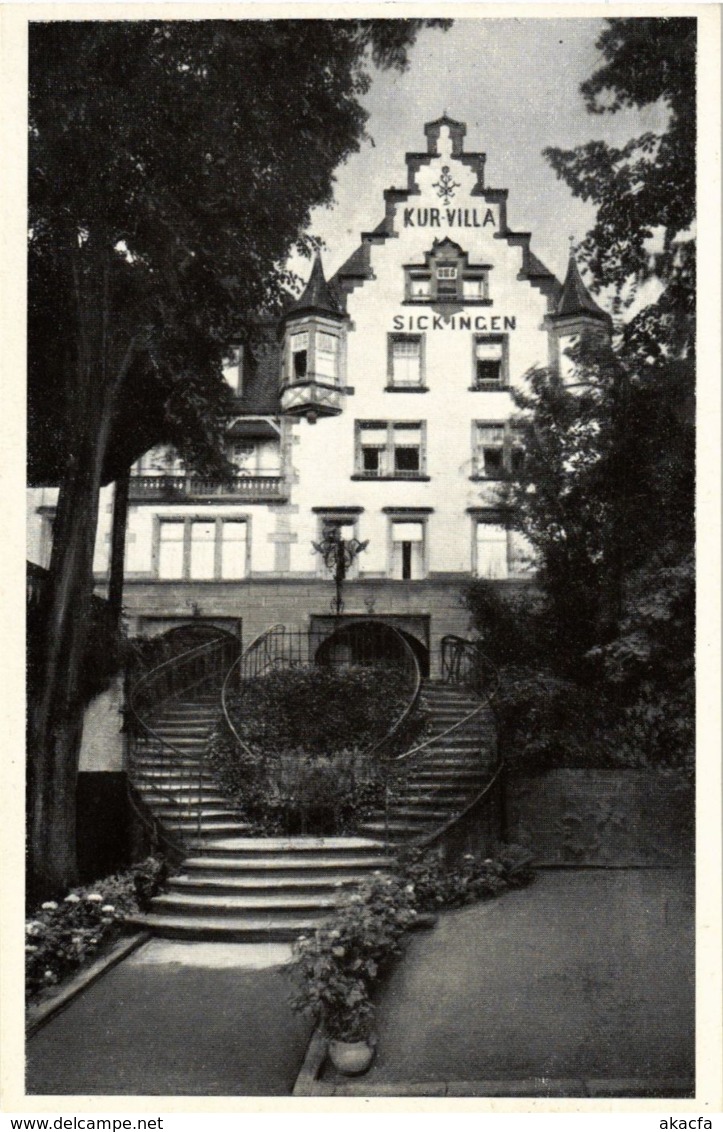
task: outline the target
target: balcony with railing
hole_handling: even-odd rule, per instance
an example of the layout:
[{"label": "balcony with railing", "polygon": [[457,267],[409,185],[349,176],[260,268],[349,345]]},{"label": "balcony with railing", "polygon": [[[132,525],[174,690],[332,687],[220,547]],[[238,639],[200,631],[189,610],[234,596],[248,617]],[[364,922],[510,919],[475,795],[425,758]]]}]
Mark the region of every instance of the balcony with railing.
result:
[{"label": "balcony with railing", "polygon": [[222,481],[185,474],[133,474],[130,479],[129,498],[130,502],[174,502],[213,499],[223,499],[227,501],[259,504],[284,501],[288,495],[287,481],[277,471],[261,472],[253,474],[240,474],[229,480]]}]

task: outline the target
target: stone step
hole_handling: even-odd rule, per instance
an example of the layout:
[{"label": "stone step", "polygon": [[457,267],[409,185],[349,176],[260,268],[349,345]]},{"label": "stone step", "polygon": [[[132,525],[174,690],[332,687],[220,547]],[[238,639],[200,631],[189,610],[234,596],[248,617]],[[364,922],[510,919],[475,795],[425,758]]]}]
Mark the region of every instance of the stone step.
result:
[{"label": "stone step", "polygon": [[229,801],[223,794],[209,792],[208,794],[197,795],[177,793],[171,790],[164,792],[159,788],[141,789],[141,795],[147,804],[168,810],[169,806],[180,809],[188,810],[189,808],[210,807],[229,809]]},{"label": "stone step", "polygon": [[278,855],[299,854],[301,858],[306,854],[315,858],[328,854],[334,856],[358,856],[362,854],[370,855],[384,847],[377,842],[367,838],[356,836],[343,837],[339,836],[306,836],[243,837],[228,839],[223,846],[233,858],[254,860],[272,858]]},{"label": "stone step", "polygon": [[273,916],[270,912],[267,916],[208,917],[204,918],[185,915],[138,915],[127,918],[129,926],[148,931],[163,938],[205,941],[225,941],[229,942],[262,941],[277,942],[292,941],[305,932],[313,931],[325,921],[325,916],[296,915],[293,919]]},{"label": "stone step", "polygon": [[170,773],[175,770],[180,774],[185,770],[198,769],[202,766],[204,761],[199,757],[194,758],[189,755],[175,755],[172,751],[168,751],[162,756],[141,755],[133,760],[134,766],[141,770],[164,772]]},{"label": "stone step", "polygon": [[197,822],[200,810],[201,820],[204,824],[221,819],[226,820],[240,821],[237,811],[225,805],[212,802],[208,804],[191,804],[187,805],[179,804],[177,800],[171,801],[159,801],[152,804],[158,808],[158,816],[164,821],[168,820],[173,821],[179,819],[184,821]]},{"label": "stone step", "polygon": [[298,893],[284,894],[276,892],[268,894],[201,895],[197,894],[171,893],[154,898],[148,911],[152,915],[166,914],[199,917],[219,916],[223,917],[269,915],[285,920],[303,915],[330,914],[337,904],[336,894],[332,893],[316,893],[308,894]]},{"label": "stone step", "polygon": [[387,870],[376,870],[345,872],[340,869],[329,869],[317,874],[302,869],[298,875],[274,875],[258,870],[255,876],[252,871],[237,876],[232,873],[228,875],[213,875],[209,868],[209,875],[186,873],[171,878],[168,883],[168,892],[227,895],[238,894],[276,893],[283,894],[324,892],[335,893],[373,876],[375,871],[383,872]]},{"label": "stone step", "polygon": [[435,824],[431,823],[427,826],[419,826],[399,821],[391,821],[387,824],[380,820],[370,820],[363,824],[360,828],[376,834],[381,837],[388,833],[389,837],[395,841],[419,838],[423,833],[435,831]]},{"label": "stone step", "polygon": [[[389,822],[401,821],[419,823],[417,822],[433,823],[437,821],[443,822],[449,819],[457,810],[453,805],[448,808],[437,806],[429,806],[417,805],[408,807],[392,805],[389,810]],[[384,812],[375,812],[372,816],[372,820],[382,820]]]},{"label": "stone step", "polygon": [[418,806],[440,808],[448,806],[455,807],[466,804],[467,800],[471,800],[475,795],[475,791],[448,791],[444,790],[423,792],[418,790],[411,792],[400,792],[392,797],[392,807],[414,807]]},{"label": "stone step", "polygon": [[202,751],[207,745],[209,737],[205,734],[200,737],[190,737],[185,734],[176,734],[164,732],[160,728],[157,732],[157,736],[164,744],[180,750],[195,750]]},{"label": "stone step", "polygon": [[170,792],[185,803],[191,804],[195,802],[208,802],[229,804],[229,799],[211,784],[195,782],[176,781],[169,784],[168,789],[164,789],[161,783],[156,780],[150,782],[144,779],[135,783],[144,795],[151,795],[157,793],[162,793],[164,797]]},{"label": "stone step", "polygon": [[163,820],[163,824],[170,832],[186,833],[196,838],[200,836],[204,840],[211,835],[216,840],[223,836],[227,836],[248,831],[249,826],[242,822],[223,819],[219,820],[213,819],[207,820],[203,819],[199,825],[196,818],[186,820],[182,818],[177,817]]},{"label": "stone step", "polygon": [[302,856],[293,852],[254,858],[230,856],[218,845],[206,846],[202,855],[188,858],[182,863],[183,875],[191,877],[236,877],[254,880],[265,877],[278,878],[323,876],[338,879],[342,876],[383,870],[393,865],[393,859],[383,851],[384,846],[380,842],[380,852],[373,854],[360,853],[347,855],[336,853],[308,855]]}]

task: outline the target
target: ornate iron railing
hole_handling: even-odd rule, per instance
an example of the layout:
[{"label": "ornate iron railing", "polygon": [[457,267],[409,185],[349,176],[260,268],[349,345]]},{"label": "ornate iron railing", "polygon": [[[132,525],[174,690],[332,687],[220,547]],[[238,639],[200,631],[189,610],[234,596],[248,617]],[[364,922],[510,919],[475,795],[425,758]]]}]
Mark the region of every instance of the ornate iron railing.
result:
[{"label": "ornate iron railing", "polygon": [[[225,634],[209,642],[186,651],[157,665],[134,682],[128,698],[127,726],[129,739],[129,762],[132,776],[143,756],[153,758],[159,782],[153,784],[153,794],[196,822],[184,833],[172,834],[165,830],[165,840],[182,852],[190,841],[201,836],[201,798],[205,769],[205,749],[201,749],[196,766],[189,763],[183,751],[156,731],[153,724],[159,712],[173,702],[181,703],[195,695],[219,693],[228,672],[238,656],[239,642],[232,636]],[[180,790],[172,792],[163,785],[165,771],[174,770]],[[143,821],[145,816],[132,797],[133,808]],[[154,819],[152,837],[159,838],[158,820]],[[194,787],[197,799],[194,803]]]},{"label": "ornate iron railing", "polygon": [[393,743],[411,716],[418,701],[421,687],[421,671],[416,654],[404,636],[394,627],[377,621],[365,620],[343,623],[338,630],[329,633],[328,629],[296,630],[280,625],[273,626],[257,636],[229,670],[223,685],[221,699],[223,725],[227,733],[240,749],[249,751],[234,725],[230,708],[231,695],[238,696],[248,681],[271,670],[314,665],[344,666],[348,664],[363,665],[379,662],[380,633],[390,634],[397,646],[396,655],[386,662],[401,667],[407,677],[408,699],[403,710],[383,737],[367,753],[378,754]]},{"label": "ornate iron railing", "polygon": [[[440,643],[440,656],[443,681],[469,693],[479,701],[473,709],[455,723],[402,753],[393,763],[396,774],[407,774],[411,765],[421,761],[422,755],[441,741],[464,729],[475,719],[481,722],[490,709],[495,716],[494,700],[499,686],[499,674],[496,667],[484,654],[480,642],[465,639],[455,635],[446,635]],[[465,843],[469,824],[479,823],[482,810],[486,809],[502,776],[504,766],[497,733],[495,737],[495,766],[489,779],[462,810],[445,821],[436,829],[417,838],[413,844],[420,849],[443,843],[453,857],[459,850],[459,845]],[[390,842],[389,831],[390,811],[394,803],[395,773],[389,779],[385,802],[385,841]],[[431,803],[442,792],[431,789],[426,792]]]}]

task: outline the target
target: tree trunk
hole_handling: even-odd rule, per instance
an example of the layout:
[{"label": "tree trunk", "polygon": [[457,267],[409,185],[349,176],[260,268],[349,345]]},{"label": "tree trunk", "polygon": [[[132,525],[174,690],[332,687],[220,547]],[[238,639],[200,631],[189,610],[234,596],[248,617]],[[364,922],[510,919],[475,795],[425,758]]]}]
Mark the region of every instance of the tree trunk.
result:
[{"label": "tree trunk", "polygon": [[130,473],[128,468],[125,473],[116,480],[114,492],[113,515],[108,593],[108,601],[110,606],[112,622],[118,631],[121,627],[126,535]]},{"label": "tree trunk", "polygon": [[50,592],[47,606],[42,669],[35,703],[31,705],[31,730],[29,799],[30,807],[29,849],[30,887],[35,899],[60,895],[77,882],[75,810],[76,779],[84,710],[82,680],[93,586],[93,555],[102,463],[105,446],[100,436],[94,444],[89,421],[84,451],[77,453],[60,491],[51,564]]},{"label": "tree trunk", "polygon": [[116,394],[133,355],[133,344],[127,345],[122,359],[109,340],[109,264],[102,259],[89,267],[83,264],[75,276],[78,317],[78,355],[73,403],[74,427],[67,472],[60,489],[54,532],[40,676],[33,702],[29,703],[28,816],[28,894],[30,901],[60,896],[77,882],[76,839],[76,783],[84,713],[83,674],[93,588],[93,560],[100,489]]}]

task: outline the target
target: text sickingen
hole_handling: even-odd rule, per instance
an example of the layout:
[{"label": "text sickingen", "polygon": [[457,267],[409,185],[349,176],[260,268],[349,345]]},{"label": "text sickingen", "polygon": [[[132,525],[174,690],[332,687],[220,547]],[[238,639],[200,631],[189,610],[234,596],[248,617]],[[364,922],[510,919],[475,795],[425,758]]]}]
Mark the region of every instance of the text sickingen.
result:
[{"label": "text sickingen", "polygon": [[393,316],[393,330],[398,331],[423,331],[429,329],[473,330],[481,332],[516,330],[516,316],[496,315],[453,315],[449,317],[422,314],[406,315],[400,315]]}]

